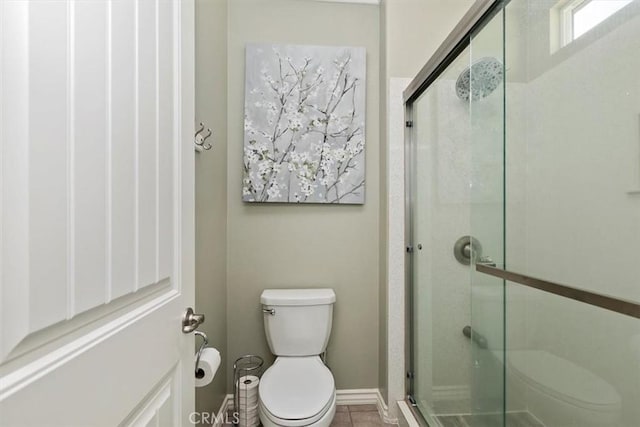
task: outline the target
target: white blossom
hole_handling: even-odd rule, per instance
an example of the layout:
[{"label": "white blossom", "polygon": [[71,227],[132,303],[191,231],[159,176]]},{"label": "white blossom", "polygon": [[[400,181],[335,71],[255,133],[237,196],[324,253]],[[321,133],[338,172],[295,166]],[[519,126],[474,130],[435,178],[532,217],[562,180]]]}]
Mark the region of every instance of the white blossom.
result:
[{"label": "white blossom", "polygon": [[280,198],[281,194],[280,189],[277,183],[273,183],[267,191],[267,193],[270,199]]},{"label": "white blossom", "polygon": [[272,169],[272,163],[273,162],[269,161],[258,162],[258,174],[262,177],[266,176],[267,174],[271,173]]}]

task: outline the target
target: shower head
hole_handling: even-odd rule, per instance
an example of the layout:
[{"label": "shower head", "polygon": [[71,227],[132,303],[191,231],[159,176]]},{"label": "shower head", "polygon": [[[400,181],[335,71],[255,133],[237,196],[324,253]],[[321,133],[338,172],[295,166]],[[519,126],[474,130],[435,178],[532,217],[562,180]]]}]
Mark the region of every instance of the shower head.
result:
[{"label": "shower head", "polygon": [[456,82],[456,93],[459,98],[465,101],[471,100],[476,101],[484,98],[491,94],[502,82],[504,73],[502,63],[495,58],[489,57],[483,57],[467,68],[460,74]]}]

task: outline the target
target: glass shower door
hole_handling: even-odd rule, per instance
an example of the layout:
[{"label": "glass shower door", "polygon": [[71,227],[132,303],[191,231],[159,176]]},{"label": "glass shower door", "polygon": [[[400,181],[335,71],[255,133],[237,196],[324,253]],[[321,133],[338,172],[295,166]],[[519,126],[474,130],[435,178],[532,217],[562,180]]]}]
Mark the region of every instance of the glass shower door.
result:
[{"label": "glass shower door", "polygon": [[467,425],[496,427],[505,425],[505,323],[504,284],[502,280],[476,273],[474,262],[504,266],[504,94],[503,16],[500,12],[473,34],[469,45],[411,105],[409,110],[413,123],[410,160],[411,239],[412,347],[411,356],[412,376],[410,393],[419,411],[431,426]]},{"label": "glass shower door", "polygon": [[504,286],[501,280],[475,273],[474,262],[504,264],[504,202],[503,187],[504,155],[503,19],[500,13],[473,35],[468,45],[409,108],[413,124],[410,159],[411,238],[411,354],[412,378],[409,392],[423,417],[432,426],[464,425],[497,427],[505,425],[504,348]]},{"label": "glass shower door", "polygon": [[[470,185],[470,204],[471,234],[477,241],[474,253],[475,263],[503,267],[505,262],[504,253],[504,232],[505,226],[504,203],[505,134],[504,37],[503,11],[501,11],[472,34],[470,42],[469,99],[471,168]],[[468,423],[472,426],[490,426],[521,425],[506,422],[504,353],[505,345],[505,292],[503,280],[477,272],[472,265],[470,290],[472,339],[471,352],[472,377],[471,390],[471,408],[472,416]]]},{"label": "glass shower door", "polygon": [[470,136],[468,102],[456,94],[456,83],[461,72],[469,66],[469,51],[465,50],[412,105],[411,112],[413,126],[411,130],[412,142],[410,184],[411,204],[410,243],[412,247],[411,262],[412,340],[411,361],[413,379],[409,392],[423,417],[432,427],[446,423],[446,418],[470,413],[471,345],[463,333],[464,327],[470,324],[470,265],[460,264],[453,255],[453,244],[461,237],[469,235],[470,219],[469,189],[470,167]]},{"label": "glass shower door", "polygon": [[[467,46],[434,80],[407,103],[407,111],[413,123],[409,169],[411,309],[410,397],[430,426],[638,427],[640,423],[640,278],[637,250],[640,236],[640,127],[640,0],[611,1],[513,0],[494,4],[493,14],[472,27]],[[586,23],[587,11],[605,13]]]},{"label": "glass shower door", "polygon": [[[511,0],[505,7],[506,123],[505,270],[528,278],[506,282],[507,329],[506,350],[506,382],[507,410],[525,412],[547,427],[640,427],[640,304],[640,270],[638,262],[640,229],[640,1],[589,0],[578,2]],[[531,278],[559,287],[571,287],[572,293],[559,294],[526,286]],[[607,309],[597,305],[599,294],[616,299]],[[619,310],[627,304],[635,304],[635,310]]]},{"label": "glass shower door", "polygon": [[524,425],[554,427],[637,427],[640,423],[640,344],[638,243],[640,236],[638,113],[640,108],[640,0],[618,2],[589,0],[580,2],[512,0],[470,37],[471,198],[471,233],[481,245],[471,277],[471,325],[476,338],[472,348],[471,401],[474,426]]}]

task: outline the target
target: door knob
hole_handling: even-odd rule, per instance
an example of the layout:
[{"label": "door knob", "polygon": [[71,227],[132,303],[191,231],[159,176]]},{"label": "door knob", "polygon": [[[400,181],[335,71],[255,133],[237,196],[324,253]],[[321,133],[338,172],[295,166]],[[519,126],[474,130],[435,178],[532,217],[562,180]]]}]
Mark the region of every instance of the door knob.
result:
[{"label": "door knob", "polygon": [[196,314],[190,306],[185,312],[182,319],[182,332],[186,334],[190,333],[197,329],[200,324],[204,323],[206,317],[202,314]]}]

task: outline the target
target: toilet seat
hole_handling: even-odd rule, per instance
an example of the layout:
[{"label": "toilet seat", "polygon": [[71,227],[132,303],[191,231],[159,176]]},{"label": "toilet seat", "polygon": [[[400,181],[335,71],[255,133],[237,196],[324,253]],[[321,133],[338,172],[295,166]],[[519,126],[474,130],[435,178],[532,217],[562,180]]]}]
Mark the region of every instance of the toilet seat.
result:
[{"label": "toilet seat", "polygon": [[603,379],[588,370],[562,358],[542,350],[521,350],[507,352],[507,361],[512,373],[529,386],[539,390],[545,394],[580,408],[601,411],[618,411],[621,406],[621,398],[617,391]]},{"label": "toilet seat", "polygon": [[269,412],[262,404],[259,405],[259,413],[263,426],[268,427],[278,426],[279,427],[297,427],[316,426],[320,427],[329,425],[333,419],[335,412],[336,402],[335,391],[334,395],[323,411],[310,418],[302,419],[285,419],[279,418]]},{"label": "toilet seat", "polygon": [[319,356],[312,356],[308,357],[278,357],[273,365],[265,371],[259,384],[259,396],[261,412],[277,425],[296,427],[312,424],[324,416],[335,404],[335,383],[331,372],[321,360]]}]

